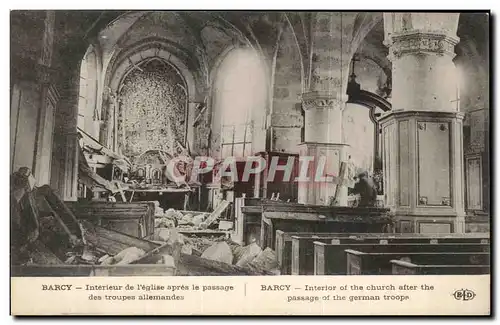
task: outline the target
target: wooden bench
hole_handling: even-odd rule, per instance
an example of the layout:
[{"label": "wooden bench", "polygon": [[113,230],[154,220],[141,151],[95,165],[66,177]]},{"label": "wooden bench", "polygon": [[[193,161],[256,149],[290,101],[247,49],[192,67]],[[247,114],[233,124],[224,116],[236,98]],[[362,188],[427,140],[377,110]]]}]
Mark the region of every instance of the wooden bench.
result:
[{"label": "wooden bench", "polygon": [[392,274],[395,275],[453,275],[457,274],[461,275],[484,274],[490,274],[490,265],[426,265],[414,264],[409,262],[398,260],[391,260],[392,268]]},{"label": "wooden bench", "polygon": [[281,230],[277,230],[276,233],[275,247],[278,263],[280,266],[281,274],[291,274],[292,246],[292,236],[308,237],[312,238],[311,243],[319,238],[319,236],[353,237],[357,237],[396,238],[445,238],[450,241],[478,243],[477,242],[489,243],[489,233],[456,234],[421,234],[417,233],[413,234],[375,233],[352,233],[310,232],[286,232]]},{"label": "wooden bench", "polygon": [[368,239],[360,243],[342,243],[328,244],[321,242],[314,242],[314,275],[343,275],[347,274],[347,259],[345,250],[350,249],[369,253],[380,252],[392,252],[396,253],[403,252],[489,252],[490,248],[490,244],[460,243],[434,242],[420,243],[413,238],[411,239],[403,239],[406,241],[394,240],[390,243],[385,244],[375,243],[372,239]]},{"label": "wooden bench", "polygon": [[369,253],[347,249],[347,275],[371,275],[392,274],[392,265],[389,261],[405,258],[409,258],[412,263],[419,265],[489,265],[490,254],[486,252],[395,252]]},{"label": "wooden bench", "polygon": [[308,237],[317,239],[321,236],[322,237],[331,236],[332,238],[349,237],[356,237],[372,235],[375,236],[379,235],[382,236],[387,236],[387,233],[376,233],[372,234],[366,233],[333,233],[327,232],[323,233],[319,232],[285,232],[281,230],[276,230],[275,250],[277,257],[278,264],[280,265],[281,273],[282,275],[286,274],[287,275],[291,274],[292,248],[292,236]]},{"label": "wooden bench", "polygon": [[155,207],[154,202],[146,201],[141,202],[65,202],[78,219],[83,219],[88,220],[97,225],[133,236],[140,238],[144,238],[154,233],[154,217]]},{"label": "wooden bench", "polygon": [[[472,235],[472,236],[441,234],[432,235],[426,234],[405,234],[369,233],[345,234],[320,234],[297,236],[291,236],[290,240],[291,254],[286,251],[288,249],[286,240],[281,244],[283,248],[282,252],[278,251],[278,258],[282,258],[282,265],[285,265],[283,270],[287,271],[287,257],[292,255],[291,264],[291,274],[297,275],[300,274],[313,274],[314,245],[313,241],[328,243],[332,240],[339,239],[344,241],[351,238],[354,242],[358,242],[363,238],[371,243],[376,243],[381,240],[386,240],[382,243],[389,243],[397,241],[409,243],[427,243],[431,242],[468,243],[489,243],[489,239],[484,238],[485,236]],[[281,236],[285,239],[287,236]]]},{"label": "wooden bench", "polygon": [[298,203],[275,204],[271,205],[263,203],[259,206],[245,206],[241,207],[241,211],[245,214],[260,215],[261,222],[260,233],[260,245],[262,249],[269,247],[275,250],[275,234],[278,229],[287,232],[320,232],[341,233],[380,232],[392,223],[392,219],[387,215],[389,208],[363,207],[354,208],[350,207],[327,206],[296,204]]}]

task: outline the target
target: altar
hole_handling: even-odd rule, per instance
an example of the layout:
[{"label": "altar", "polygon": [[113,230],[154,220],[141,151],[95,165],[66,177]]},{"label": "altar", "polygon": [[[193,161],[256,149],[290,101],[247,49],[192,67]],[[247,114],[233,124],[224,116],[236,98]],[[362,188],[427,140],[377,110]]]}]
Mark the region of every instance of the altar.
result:
[{"label": "altar", "polygon": [[[123,175],[123,182],[127,184],[125,191],[128,202],[134,201],[151,200],[158,201],[163,208],[168,208],[172,207],[177,209],[188,210],[192,207],[198,209],[200,198],[199,183],[189,184],[192,166],[192,160],[187,156],[183,156],[183,159],[176,162],[171,172],[167,167],[174,157],[169,153],[159,150],[147,150],[137,157],[131,157],[132,165],[128,174]],[[177,180],[178,175],[185,180],[181,181]],[[172,172],[177,175],[171,175]]]}]

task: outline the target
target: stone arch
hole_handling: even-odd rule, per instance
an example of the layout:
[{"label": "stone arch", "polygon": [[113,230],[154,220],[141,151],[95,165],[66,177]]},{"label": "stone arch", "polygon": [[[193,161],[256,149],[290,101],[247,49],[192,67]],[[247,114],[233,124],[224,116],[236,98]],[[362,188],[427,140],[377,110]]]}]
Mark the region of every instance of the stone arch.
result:
[{"label": "stone arch", "polygon": [[114,115],[114,119],[117,126],[114,135],[116,143],[115,148],[119,143],[124,155],[128,157],[136,157],[142,153],[144,149],[152,150],[157,149],[176,155],[178,143],[185,144],[187,135],[188,101],[186,85],[183,78],[175,67],[163,59],[156,57],[144,59],[124,75],[120,83],[117,94],[119,99],[117,109]]},{"label": "stone arch", "polygon": [[352,105],[356,105],[361,106],[368,110],[368,114],[369,118],[373,124],[374,128],[373,133],[373,146],[374,150],[373,155],[373,164],[374,170],[381,166],[376,165],[380,162],[376,159],[380,159],[381,154],[380,135],[378,124],[378,118],[380,117],[380,113],[390,111],[392,108],[390,103],[382,97],[374,93],[365,90],[361,90],[353,96],[351,95],[346,103],[346,107],[344,110],[343,119],[345,119],[345,115],[349,110]]},{"label": "stone arch", "polygon": [[183,81],[187,94],[187,119],[186,117],[187,127],[186,140],[188,144],[192,145],[194,141],[194,135],[193,122],[195,117],[195,113],[196,102],[199,101],[201,86],[198,86],[197,80],[186,62],[183,53],[173,44],[165,40],[156,39],[151,39],[145,40],[125,50],[119,51],[114,56],[109,63],[104,80],[104,93],[102,114],[105,121],[105,126],[103,129],[103,138],[107,140],[103,142],[109,146],[109,139],[112,138],[113,126],[113,107],[118,104],[114,101],[113,97],[119,90],[120,85],[133,68],[135,66],[146,60],[156,58],[165,62],[174,68]]},{"label": "stone arch", "polygon": [[[392,72],[391,63],[387,58],[388,49],[384,46],[384,29],[382,13],[361,13],[356,16],[353,32],[353,40],[351,50],[362,66],[357,65],[355,71],[350,70],[358,77],[349,81],[347,89],[348,99],[343,113],[344,129],[343,135],[346,142],[355,141],[363,130],[357,130],[356,127],[373,127],[373,131],[366,133],[366,139],[370,139],[369,143],[373,143],[373,146],[365,147],[360,144],[352,145],[353,159],[365,160],[357,163],[363,163],[363,168],[376,172],[381,169],[381,146],[378,122],[378,118],[382,112],[386,112],[392,109],[392,105],[386,98],[390,97]],[[349,125],[349,119],[361,120],[360,125]],[[357,147],[358,151],[354,152]]]},{"label": "stone arch", "polygon": [[190,101],[196,101],[197,93],[196,81],[191,71],[184,61],[177,56],[173,54],[171,50],[163,42],[153,41],[148,41],[148,42],[135,46],[124,53],[117,54],[118,59],[110,69],[106,76],[107,80],[106,85],[112,91],[117,91],[121,82],[134,66],[147,59],[156,57],[162,59],[172,65],[178,71],[179,75],[183,78],[188,91],[188,97]]},{"label": "stone arch", "polygon": [[357,14],[353,31],[353,40],[351,46],[351,53],[355,53],[361,44],[367,36],[375,27],[379,23],[383,20],[382,13],[375,13],[373,12],[369,13],[361,13]]}]

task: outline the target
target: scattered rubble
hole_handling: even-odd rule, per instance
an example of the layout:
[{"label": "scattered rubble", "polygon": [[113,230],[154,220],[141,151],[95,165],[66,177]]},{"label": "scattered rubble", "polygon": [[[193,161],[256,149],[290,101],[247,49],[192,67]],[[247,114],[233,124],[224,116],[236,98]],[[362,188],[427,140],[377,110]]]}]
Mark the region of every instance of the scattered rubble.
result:
[{"label": "scattered rubble", "polygon": [[[172,209],[163,210],[156,203],[155,212],[154,232],[149,237],[142,239],[99,226],[89,221],[77,219],[63,201],[47,186],[32,189],[25,186],[24,193],[38,198],[23,201],[18,213],[22,217],[30,213],[29,218],[36,227],[29,234],[29,240],[16,251],[19,265],[116,265],[139,264],[161,264],[178,269],[178,274],[183,275],[224,274],[276,274],[277,264],[274,252],[268,248],[263,251],[255,242],[244,247],[231,241],[232,222],[222,220],[222,227],[219,227],[220,215],[228,206],[227,201],[222,203],[214,212],[180,211]],[[22,193],[16,198],[16,203],[21,202]],[[40,202],[50,208],[41,207]]]},{"label": "scattered rubble", "polygon": [[[176,236],[182,237],[182,254],[198,256],[205,259],[213,261],[220,262],[242,268],[248,268],[254,270],[267,271],[273,274],[279,274],[279,270],[275,253],[269,247],[263,251],[255,241],[247,246],[242,246],[230,240],[230,232],[232,228],[232,222],[221,220],[218,231],[209,232],[207,221],[211,220],[208,213],[198,213],[194,211],[177,211],[173,209],[169,209],[164,212],[157,208],[156,223],[157,227],[152,238],[153,240],[167,242],[173,231],[176,231]],[[208,230],[204,233],[196,232],[202,230]]]}]

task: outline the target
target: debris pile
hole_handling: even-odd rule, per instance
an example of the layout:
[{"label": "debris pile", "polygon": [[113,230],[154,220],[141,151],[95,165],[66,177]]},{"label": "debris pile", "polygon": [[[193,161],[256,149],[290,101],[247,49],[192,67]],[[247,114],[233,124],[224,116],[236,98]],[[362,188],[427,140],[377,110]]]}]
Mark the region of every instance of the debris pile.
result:
[{"label": "debris pile", "polygon": [[201,213],[195,214],[192,212],[183,212],[172,209],[169,209],[163,212],[162,209],[157,207],[155,213],[155,228],[170,228],[177,227],[186,229],[197,230],[203,230],[207,229],[207,225],[206,220],[209,215],[208,213]]},{"label": "debris pile", "polygon": [[[210,231],[206,226],[210,220],[211,215],[207,213],[188,211],[181,211],[170,209],[163,211],[157,206],[156,210],[155,231],[150,240],[157,242],[167,242],[174,233],[181,238],[182,246],[182,253],[189,255],[199,256],[204,259],[236,266],[242,268],[267,271],[273,274],[279,274],[279,270],[275,253],[269,248],[262,250],[255,241],[247,246],[242,246],[230,240],[230,232],[225,225],[226,221],[219,221],[219,230],[214,230]],[[210,225],[216,224],[213,220]]]},{"label": "debris pile", "polygon": [[191,211],[180,211],[172,209],[162,210],[157,203],[155,211],[155,227],[153,233],[146,238],[140,238],[100,226],[88,220],[78,219],[62,200],[49,186],[33,187],[29,181],[29,172],[23,170],[15,181],[11,190],[13,207],[11,213],[15,241],[11,245],[14,265],[96,265],[161,264],[178,271],[174,274],[185,275],[262,275],[279,274],[275,254],[271,249],[262,250],[255,242],[246,246],[242,246],[230,240],[232,226],[230,221],[219,220],[222,212],[229,206],[228,202],[224,201],[211,213]]}]

